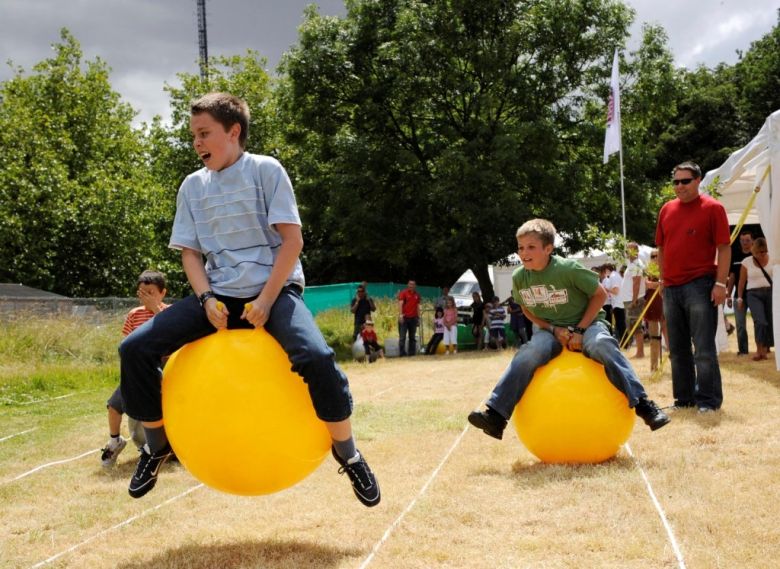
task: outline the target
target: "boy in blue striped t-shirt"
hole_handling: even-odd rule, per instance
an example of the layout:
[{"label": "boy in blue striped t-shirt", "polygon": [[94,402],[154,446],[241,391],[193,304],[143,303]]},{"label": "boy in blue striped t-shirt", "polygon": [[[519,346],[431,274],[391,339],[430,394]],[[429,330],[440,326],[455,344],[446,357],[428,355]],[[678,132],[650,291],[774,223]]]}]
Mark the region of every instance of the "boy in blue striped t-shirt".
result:
[{"label": "boy in blue striped t-shirt", "polygon": [[303,300],[304,275],[299,258],[303,243],[300,218],[291,183],[282,165],[273,158],[244,152],[250,113],[245,102],[227,93],[210,93],[192,103],[190,124],[194,149],[206,167],[187,176],[179,190],[170,247],[181,251],[182,265],[194,293],[155,317],[154,326],[143,325],[120,344],[121,384],[127,414],[143,422],[147,442],[129,486],[130,496],[140,498],[155,486],[159,468],[173,453],[166,437],[162,414],[160,358],[195,340],[222,329],[263,327],[277,340],[288,355],[293,368],[307,384],[315,411],[328,429],[333,442],[332,452],[342,471],[348,473],[355,494],[366,507],[380,502],[380,491],[374,475],[353,441],[351,425],[352,400],[346,376],[334,361],[334,353],[323,338]]}]

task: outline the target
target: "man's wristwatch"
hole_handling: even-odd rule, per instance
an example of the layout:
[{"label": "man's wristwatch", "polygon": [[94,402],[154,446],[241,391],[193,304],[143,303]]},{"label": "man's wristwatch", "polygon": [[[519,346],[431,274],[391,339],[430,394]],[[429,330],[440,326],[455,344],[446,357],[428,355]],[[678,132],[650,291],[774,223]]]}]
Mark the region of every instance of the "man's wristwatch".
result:
[{"label": "man's wristwatch", "polygon": [[203,307],[204,307],[207,300],[211,298],[216,298],[216,297],[215,293],[211,290],[207,290],[197,297],[202,308]]},{"label": "man's wristwatch", "polygon": [[715,286],[723,287],[721,288],[727,289],[727,285],[721,282],[716,281],[715,284]]},{"label": "man's wristwatch", "polygon": [[585,328],[578,327],[572,326],[567,326],[567,330],[572,333],[576,333],[584,336],[585,330],[586,332]]}]

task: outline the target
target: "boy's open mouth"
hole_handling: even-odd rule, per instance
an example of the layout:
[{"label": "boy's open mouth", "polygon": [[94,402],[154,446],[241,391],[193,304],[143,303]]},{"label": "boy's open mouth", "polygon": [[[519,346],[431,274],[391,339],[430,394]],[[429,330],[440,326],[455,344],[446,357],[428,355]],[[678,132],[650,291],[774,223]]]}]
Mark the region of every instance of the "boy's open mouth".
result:
[{"label": "boy's open mouth", "polygon": [[211,154],[209,153],[205,153],[200,156],[203,162],[210,160]]}]

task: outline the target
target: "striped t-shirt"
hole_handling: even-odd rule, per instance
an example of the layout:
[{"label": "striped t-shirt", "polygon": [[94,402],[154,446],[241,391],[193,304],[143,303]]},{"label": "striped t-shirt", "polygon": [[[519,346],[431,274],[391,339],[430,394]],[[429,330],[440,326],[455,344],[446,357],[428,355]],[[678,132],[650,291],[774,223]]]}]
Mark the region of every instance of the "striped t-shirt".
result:
[{"label": "striped t-shirt", "polygon": [[[126,317],[122,330],[123,336],[126,336],[146,322],[155,316],[155,313],[143,306],[139,306],[130,310]],[[161,307],[163,310],[170,305],[162,304]]]},{"label": "striped t-shirt", "polygon": [[489,312],[490,324],[490,329],[501,329],[504,327],[504,323],[506,315],[506,310],[500,305],[492,307]]},{"label": "striped t-shirt", "polygon": [[[273,158],[244,152],[234,164],[220,171],[215,171],[204,168],[189,175],[181,185],[177,198],[177,208],[169,246],[174,249],[186,248],[200,251],[206,258],[205,267],[211,289],[218,294],[239,298],[257,297],[269,277],[281,244],[281,237],[274,227],[278,223],[301,224],[297,206],[289,177],[280,163]],[[304,275],[299,259],[286,282],[304,286]]]}]

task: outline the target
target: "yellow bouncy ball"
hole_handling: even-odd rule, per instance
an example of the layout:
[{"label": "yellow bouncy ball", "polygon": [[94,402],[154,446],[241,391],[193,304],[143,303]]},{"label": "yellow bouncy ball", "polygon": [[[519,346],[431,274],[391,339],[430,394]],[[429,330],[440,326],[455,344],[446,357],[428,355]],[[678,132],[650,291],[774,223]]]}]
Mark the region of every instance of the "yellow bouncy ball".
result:
[{"label": "yellow bouncy ball", "polygon": [[275,339],[263,329],[237,329],[217,332],[187,345],[175,353],[165,366],[162,387],[163,417],[168,438],[181,463],[200,481],[213,488],[237,495],[258,495],[272,493],[293,485],[315,470],[330,450],[331,439],[323,422],[317,418],[305,384],[300,376],[292,372],[288,357]]},{"label": "yellow bouncy ball", "polygon": [[518,436],[529,451],[542,461],[548,463],[599,463],[615,456],[621,446],[630,436],[635,420],[635,412],[629,408],[627,398],[609,382],[602,365],[578,353],[564,349],[560,355],[538,369],[516,408],[513,417]]}]

